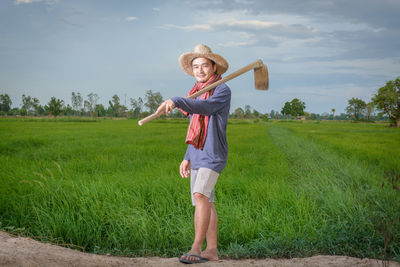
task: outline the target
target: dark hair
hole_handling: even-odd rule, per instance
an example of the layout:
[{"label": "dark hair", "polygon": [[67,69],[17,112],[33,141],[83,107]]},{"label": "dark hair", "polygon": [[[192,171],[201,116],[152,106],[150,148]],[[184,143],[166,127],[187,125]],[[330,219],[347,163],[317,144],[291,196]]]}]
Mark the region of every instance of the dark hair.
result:
[{"label": "dark hair", "polygon": [[[214,64],[216,63],[212,60],[208,58],[207,59],[211,61],[212,66],[216,65]],[[194,60],[200,57],[196,57],[192,59],[191,64],[192,65]],[[204,58],[206,58],[205,56]]]}]

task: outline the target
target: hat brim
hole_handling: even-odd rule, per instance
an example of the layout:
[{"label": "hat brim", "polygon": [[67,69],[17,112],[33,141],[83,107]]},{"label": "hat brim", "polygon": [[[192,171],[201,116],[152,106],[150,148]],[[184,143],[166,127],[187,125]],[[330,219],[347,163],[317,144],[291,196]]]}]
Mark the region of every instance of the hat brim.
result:
[{"label": "hat brim", "polygon": [[225,73],[229,66],[228,62],[221,56],[217,54],[213,53],[204,53],[186,52],[188,53],[183,53],[179,58],[179,63],[184,72],[189,75],[193,76],[192,65],[193,58],[194,59],[200,57],[207,58],[215,62],[217,66],[216,71],[216,73],[221,75],[221,74]]}]

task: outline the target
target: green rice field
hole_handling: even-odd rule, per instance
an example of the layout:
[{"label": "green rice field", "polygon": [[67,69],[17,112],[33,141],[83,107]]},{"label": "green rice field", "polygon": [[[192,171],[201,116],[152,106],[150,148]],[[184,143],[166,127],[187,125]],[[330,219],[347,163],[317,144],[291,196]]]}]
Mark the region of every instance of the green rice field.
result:
[{"label": "green rice field", "polygon": [[[139,127],[136,120],[82,119],[39,119],[0,118],[0,229],[5,231],[94,253],[134,256],[179,256],[190,248],[193,237],[193,209],[190,199],[189,180],[179,177],[179,166],[186,148],[184,141],[188,121],[182,120],[159,120]],[[384,124],[369,124],[329,121],[241,121],[231,120],[228,129],[229,156],[227,165],[216,186],[216,205],[219,217],[219,244],[220,256],[233,258],[292,257],[304,257],[317,254],[350,256],[400,260],[400,193],[393,188],[400,171],[400,129],[391,128]]]}]

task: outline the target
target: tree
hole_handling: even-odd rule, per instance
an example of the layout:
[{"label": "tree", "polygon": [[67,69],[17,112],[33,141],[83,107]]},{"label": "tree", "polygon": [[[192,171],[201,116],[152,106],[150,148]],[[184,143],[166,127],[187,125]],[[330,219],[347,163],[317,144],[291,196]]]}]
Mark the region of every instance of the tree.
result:
[{"label": "tree", "polygon": [[372,121],[373,114],[374,112],[374,108],[375,104],[373,102],[369,102],[366,106],[366,118],[368,121]]},{"label": "tree", "polygon": [[366,104],[363,100],[356,98],[352,97],[348,102],[348,107],[347,105],[346,110],[347,114],[355,120],[357,121],[361,119],[361,117],[364,113],[366,108]]},{"label": "tree", "polygon": [[253,117],[257,118],[261,117],[262,113],[261,115],[259,111],[258,113],[258,111],[254,109],[252,115]]},{"label": "tree", "polygon": [[4,111],[2,112],[7,113],[10,111],[12,103],[11,98],[7,95],[9,94],[1,94],[0,97],[0,111]]},{"label": "tree", "polygon": [[35,115],[37,115],[37,116],[42,114],[44,110],[42,106],[40,105],[40,101],[36,98],[32,98],[32,105]]},{"label": "tree", "polygon": [[332,118],[334,121],[335,108],[333,108],[331,110],[332,114]]},{"label": "tree", "polygon": [[249,105],[245,105],[244,115],[245,119],[246,117],[247,119],[252,117],[251,108],[251,106]]},{"label": "tree", "polygon": [[300,101],[298,98],[294,98],[291,102],[286,102],[284,106],[281,111],[282,114],[287,115],[285,116],[291,115],[294,117],[300,116],[304,115],[305,103]]},{"label": "tree", "polygon": [[22,98],[22,102],[21,115],[27,115],[32,113],[33,109],[32,100],[31,96],[25,96],[23,93]]},{"label": "tree", "polygon": [[85,102],[85,107],[90,114],[90,116],[93,116],[94,114],[95,108],[97,104],[98,99],[99,99],[98,95],[94,93],[90,93],[88,96],[88,100],[86,101]]},{"label": "tree", "polygon": [[377,108],[385,113],[389,118],[392,126],[400,127],[400,77],[398,77],[392,81],[388,81],[385,86],[381,87],[372,99]]},{"label": "tree", "polygon": [[318,115],[314,113],[310,113],[307,117],[307,119],[314,120],[315,120],[319,117],[316,116]]},{"label": "tree", "polygon": [[103,117],[107,114],[106,113],[105,107],[101,104],[97,104],[95,108],[95,115],[96,113],[98,117]]},{"label": "tree", "polygon": [[120,104],[120,98],[116,94],[112,97],[112,101],[109,101],[109,107],[106,112],[109,115],[118,117],[123,115],[127,110],[127,108],[123,105]]},{"label": "tree", "polygon": [[48,104],[47,109],[50,113],[51,114],[56,117],[57,116],[61,113],[64,103],[64,101],[59,99],[54,98],[56,97],[51,97],[51,99]]},{"label": "tree", "polygon": [[235,109],[234,114],[233,112],[233,117],[239,119],[245,118],[244,117],[244,113],[243,109],[239,107],[240,108]]},{"label": "tree", "polygon": [[287,116],[287,119],[290,113],[291,115],[291,106],[290,102],[285,102],[284,106],[281,111],[282,115]]},{"label": "tree", "polygon": [[82,102],[83,100],[79,92],[78,93],[72,92],[72,96],[71,100],[73,109],[76,113],[77,114],[80,110],[82,107]]},{"label": "tree", "polygon": [[67,106],[62,109],[63,116],[64,115],[69,116],[73,114],[73,111],[72,107],[68,104]]},{"label": "tree", "polygon": [[273,110],[271,110],[270,115],[271,118],[275,118],[275,111]]},{"label": "tree", "polygon": [[295,117],[304,115],[305,103],[300,101],[299,99],[295,98],[291,101],[291,115]]},{"label": "tree", "polygon": [[132,108],[133,114],[133,115],[135,118],[139,118],[141,113],[142,113],[143,105],[143,101],[141,97],[139,97],[138,100],[133,99],[131,98],[130,100]]},{"label": "tree", "polygon": [[329,118],[329,113],[327,112],[323,112],[321,115],[321,116],[324,120],[328,120]]},{"label": "tree", "polygon": [[163,102],[163,100],[162,96],[159,92],[153,93],[152,90],[147,90],[146,93],[145,97],[146,101],[145,106],[149,109],[150,113],[154,113],[162,102]]}]

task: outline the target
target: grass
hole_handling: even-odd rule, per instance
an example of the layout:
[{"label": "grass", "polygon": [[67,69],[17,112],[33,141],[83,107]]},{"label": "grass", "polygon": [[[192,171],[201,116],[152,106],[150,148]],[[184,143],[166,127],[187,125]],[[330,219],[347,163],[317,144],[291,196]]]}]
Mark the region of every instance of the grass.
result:
[{"label": "grass", "polygon": [[[193,236],[193,210],[190,199],[189,181],[179,177],[178,169],[186,147],[183,141],[186,133],[187,123],[164,120],[139,127],[135,120],[99,120],[95,123],[65,119],[61,121],[39,120],[0,119],[0,228],[52,242],[71,246],[88,252],[138,256],[142,255],[179,256],[190,247]],[[379,125],[340,123],[278,123],[244,123],[234,121],[228,125],[229,158],[227,166],[220,176],[216,190],[216,205],[219,216],[219,246],[221,255],[227,257],[290,257],[323,254],[384,258],[388,255],[400,262],[400,194],[387,185],[382,188],[383,172],[400,170],[400,130]],[[386,250],[384,236],[389,233]]]}]

